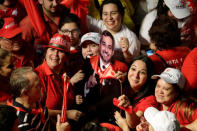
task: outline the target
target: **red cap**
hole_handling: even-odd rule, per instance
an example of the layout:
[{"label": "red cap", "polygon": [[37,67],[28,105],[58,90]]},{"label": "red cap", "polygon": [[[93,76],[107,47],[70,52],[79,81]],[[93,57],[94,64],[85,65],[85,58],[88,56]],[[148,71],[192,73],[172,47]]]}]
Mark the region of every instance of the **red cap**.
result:
[{"label": "red cap", "polygon": [[15,21],[14,18],[10,17],[6,17],[8,18],[3,18],[4,22],[4,24],[2,28],[0,30],[0,37],[3,37],[9,39],[14,37],[22,32],[22,30]]},{"label": "red cap", "polygon": [[51,37],[50,41],[48,45],[44,45],[44,47],[48,47],[53,48],[67,52],[69,52],[71,43],[70,40],[70,38],[69,37],[65,35],[61,35],[57,33],[55,34],[54,34],[52,38]]}]

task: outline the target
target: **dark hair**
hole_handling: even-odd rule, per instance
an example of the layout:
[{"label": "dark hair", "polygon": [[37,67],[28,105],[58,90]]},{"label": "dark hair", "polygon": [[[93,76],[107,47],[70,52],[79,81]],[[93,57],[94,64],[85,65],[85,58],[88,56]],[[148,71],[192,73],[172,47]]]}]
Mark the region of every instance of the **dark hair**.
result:
[{"label": "dark hair", "polygon": [[83,131],[110,131],[105,127],[103,127],[98,124],[94,122],[89,122],[85,124],[85,126],[80,130]]},{"label": "dark hair", "polygon": [[17,118],[16,113],[16,109],[10,106],[6,105],[0,105],[0,130],[3,131],[12,131],[14,124]]},{"label": "dark hair", "polygon": [[64,16],[61,16],[60,21],[58,27],[58,28],[60,31],[63,25],[64,27],[64,24],[69,23],[73,23],[71,22],[76,23],[77,27],[80,29],[81,28],[80,21],[79,17],[77,15],[70,13]]},{"label": "dark hair", "polygon": [[0,49],[0,68],[4,65],[4,61],[7,56],[11,56],[11,55],[8,51],[1,48]]},{"label": "dark hair", "polygon": [[3,4],[5,0],[0,0],[0,4]]},{"label": "dark hair", "polygon": [[115,45],[115,41],[113,36],[109,31],[105,30],[104,30],[101,35],[101,38],[100,43],[102,41],[103,37],[103,36],[107,36],[111,38],[112,40],[112,49],[114,50]]},{"label": "dark hair", "polygon": [[161,15],[153,22],[152,26],[149,31],[149,34],[152,42],[154,42],[156,46],[159,50],[166,49],[166,48],[178,46],[180,43],[180,29],[178,27],[177,21],[170,17],[165,15]]},{"label": "dark hair", "polygon": [[124,13],[124,8],[121,2],[119,1],[121,0],[104,0],[103,3],[102,2],[99,12],[100,10],[100,18],[102,18],[103,10],[104,5],[109,4],[111,3],[116,5],[118,9],[118,11],[121,15],[123,18],[125,11]]},{"label": "dark hair", "polygon": [[27,91],[30,85],[30,82],[26,75],[28,74],[26,73],[32,73],[36,75],[37,75],[34,71],[32,67],[20,67],[22,68],[18,68],[12,72],[10,79],[10,87],[14,97],[19,97],[21,94],[22,89],[27,89]]},{"label": "dark hair", "polygon": [[166,5],[166,3],[165,5],[163,0],[159,0],[156,8],[157,10],[157,16],[164,15],[166,15],[167,17],[169,9]]},{"label": "dark hair", "polygon": [[[154,83],[152,82],[154,82],[151,78],[151,77],[154,73],[154,69],[153,66],[154,68],[153,64],[154,65],[151,59],[147,56],[143,55],[139,55],[139,56],[134,57],[129,65],[128,73],[129,71],[131,66],[136,60],[140,60],[144,62],[146,64],[147,72],[147,79],[145,83],[137,93],[132,96],[132,98],[135,98],[137,96],[139,97],[135,100],[131,99],[134,101],[131,101],[132,106],[133,105],[137,103],[143,98],[150,95],[154,94],[154,85],[153,87]],[[129,82],[127,78],[128,86],[127,84],[127,89],[130,88],[131,88]],[[127,77],[128,79],[128,76]]]}]

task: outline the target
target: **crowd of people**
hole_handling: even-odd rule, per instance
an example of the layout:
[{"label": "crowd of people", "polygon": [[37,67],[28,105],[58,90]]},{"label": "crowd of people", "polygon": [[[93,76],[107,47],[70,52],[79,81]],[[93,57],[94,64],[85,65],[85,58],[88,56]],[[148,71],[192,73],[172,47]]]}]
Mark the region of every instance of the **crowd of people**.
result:
[{"label": "crowd of people", "polygon": [[58,131],[125,131],[135,130],[140,131],[197,131],[197,125],[197,46],[197,0],[0,0],[0,130],[5,131],[23,131],[34,130],[39,131],[43,130]]}]

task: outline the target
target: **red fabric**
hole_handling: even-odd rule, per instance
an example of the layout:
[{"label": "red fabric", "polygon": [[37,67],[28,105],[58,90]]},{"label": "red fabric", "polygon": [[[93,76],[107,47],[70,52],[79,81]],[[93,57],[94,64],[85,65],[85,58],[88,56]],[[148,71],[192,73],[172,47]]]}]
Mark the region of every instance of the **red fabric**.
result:
[{"label": "red fabric", "polygon": [[[38,106],[40,107],[31,109],[31,112],[29,113],[33,114],[37,115],[35,114],[40,114],[41,118],[41,120],[44,124],[45,122],[45,118],[44,114],[43,109],[40,102],[38,102]],[[7,101],[7,105],[14,107],[17,111],[28,112],[23,109],[24,108],[18,107],[13,105],[13,99],[11,99]]]},{"label": "red fabric", "polygon": [[[170,106],[171,107],[167,110],[175,114],[176,117],[180,124],[185,126],[186,125],[190,124],[197,119],[197,107],[195,110],[194,108],[194,112],[191,116],[191,120],[190,118],[189,120],[185,118],[183,113],[185,112],[183,112],[184,108],[180,109],[180,112],[178,113],[176,112],[176,108],[177,102],[175,102]],[[162,106],[160,104],[159,110],[163,110]],[[186,103],[183,103],[183,107],[185,107]]]},{"label": "red fabric", "polygon": [[143,98],[136,104],[135,105],[133,109],[135,113],[139,111],[145,112],[144,111],[149,107],[156,107],[157,109],[158,105],[158,101],[157,103],[155,96],[151,95],[152,96],[148,96],[144,98]]},{"label": "red fabric", "polygon": [[63,103],[61,115],[61,122],[64,123],[67,121],[67,114],[66,116],[67,108],[67,88],[69,87],[70,81],[69,77],[65,76],[63,76],[64,78],[63,77],[64,81],[64,90],[63,99]]},{"label": "red fabric", "polygon": [[[43,99],[45,102],[48,109],[60,110],[62,109],[63,97],[63,88],[64,84],[62,76],[58,76],[52,72],[52,71],[47,64],[45,60],[42,65],[39,66],[35,69],[38,74],[43,85],[42,89]],[[70,87],[68,88],[67,99],[67,103],[68,109],[71,106],[74,101],[74,96],[72,91]]]},{"label": "red fabric", "polygon": [[[173,48],[160,51],[159,50],[155,52],[158,54],[166,61],[169,66],[170,64],[170,67],[174,68],[181,69],[183,62],[185,58],[190,51],[190,49],[186,47],[175,47]],[[153,62],[155,66],[155,70],[157,74],[159,74],[164,71],[165,67],[166,68],[165,64],[161,61],[159,57],[155,55],[152,55],[148,57],[153,61]]]},{"label": "red fabric", "polygon": [[29,18],[35,30],[43,40],[47,39],[49,42],[50,36],[47,29],[42,17],[39,10],[38,9],[36,5],[36,4],[35,0],[24,0],[22,1],[25,7]]},{"label": "red fabric", "polygon": [[11,93],[4,92],[0,91],[0,102],[2,102],[6,101],[11,98]]},{"label": "red fabric", "polygon": [[[127,65],[122,62],[118,61],[119,60],[114,60],[112,64],[111,62],[111,65],[113,69],[115,72],[120,71],[124,73],[125,71],[126,73],[128,68]],[[90,58],[91,64],[92,65],[99,65],[95,63],[98,63],[99,59],[99,56],[93,56]]]},{"label": "red fabric", "polygon": [[[51,37],[44,39],[46,38],[40,38],[40,37],[39,33],[35,30],[34,26],[33,26],[29,17],[25,17],[20,23],[20,27],[21,27],[23,31],[22,34],[23,39],[30,43],[33,41],[34,41],[33,45],[35,46],[33,47],[39,47],[45,44],[48,44],[49,42],[49,38]],[[43,18],[47,24],[48,30],[50,30],[50,32],[49,32],[51,36],[56,33],[58,29],[58,25],[55,23],[48,17],[44,14],[43,13],[44,17]],[[59,18],[57,20],[58,22],[56,23],[59,23]]]},{"label": "red fabric", "polygon": [[122,131],[122,129],[120,127],[113,125],[109,123],[101,123],[100,126],[105,127],[110,131]]},{"label": "red fabric", "polygon": [[22,55],[19,59],[15,57],[13,57],[14,64],[16,68],[19,68],[25,66],[29,66],[34,67],[33,56],[25,55],[26,54]]},{"label": "red fabric", "polygon": [[[65,5],[67,8],[70,8],[70,12],[74,14],[78,15],[78,17],[79,17],[81,21],[81,25],[86,25],[86,16],[88,13],[88,9],[87,7],[89,4],[90,3],[89,0],[63,0],[61,4]],[[86,33],[87,31],[87,30],[86,26],[82,26],[82,33]]]},{"label": "red fabric", "polygon": [[100,79],[100,83],[102,83],[103,79],[106,79],[115,78],[115,71],[112,66],[111,63],[103,72],[98,65],[99,65],[99,58],[97,55],[97,59],[91,58],[90,61],[93,69],[96,73],[97,74],[98,74]]},{"label": "red fabric", "polygon": [[197,90],[197,48],[194,48],[187,56],[185,59],[181,70],[185,77],[187,81],[186,91],[190,92],[194,92],[192,91]]}]

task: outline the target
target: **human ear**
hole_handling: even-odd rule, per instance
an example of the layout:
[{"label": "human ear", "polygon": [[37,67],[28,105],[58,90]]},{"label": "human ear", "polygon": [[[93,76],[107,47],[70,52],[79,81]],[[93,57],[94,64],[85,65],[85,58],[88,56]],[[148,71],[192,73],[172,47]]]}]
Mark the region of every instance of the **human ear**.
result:
[{"label": "human ear", "polygon": [[21,92],[21,96],[27,96],[28,94],[28,90],[26,89],[22,89]]}]

